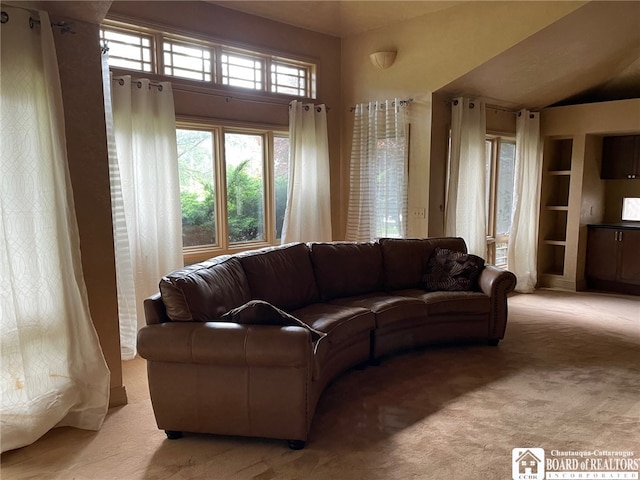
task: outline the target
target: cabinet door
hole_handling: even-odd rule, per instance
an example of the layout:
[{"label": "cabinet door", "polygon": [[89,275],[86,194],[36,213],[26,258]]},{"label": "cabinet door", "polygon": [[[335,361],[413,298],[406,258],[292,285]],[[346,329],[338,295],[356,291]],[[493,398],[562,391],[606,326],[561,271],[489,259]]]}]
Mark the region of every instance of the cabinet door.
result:
[{"label": "cabinet door", "polygon": [[588,278],[611,281],[616,281],[617,271],[617,253],[618,243],[616,237],[617,230],[606,228],[589,228],[588,233],[586,267],[586,274]]},{"label": "cabinet door", "polygon": [[603,142],[603,146],[601,176],[602,179],[626,179],[633,175],[636,165],[638,142],[639,135],[628,135],[624,136],[618,136],[604,137]]},{"label": "cabinet door", "polygon": [[618,281],[633,284],[640,285],[640,230],[621,230],[619,236],[621,233],[621,241],[618,242],[618,247],[620,250],[620,260],[618,272]]}]

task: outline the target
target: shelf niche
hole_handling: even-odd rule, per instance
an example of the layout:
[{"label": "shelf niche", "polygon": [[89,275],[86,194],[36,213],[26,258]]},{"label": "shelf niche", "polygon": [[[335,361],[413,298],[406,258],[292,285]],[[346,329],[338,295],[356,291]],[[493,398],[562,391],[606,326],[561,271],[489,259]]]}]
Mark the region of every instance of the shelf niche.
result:
[{"label": "shelf niche", "polygon": [[561,138],[549,137],[545,140],[543,177],[539,233],[540,233],[538,270],[545,276],[564,276],[565,263],[567,229],[571,179],[573,144],[573,138]]},{"label": "shelf niche", "polygon": [[573,144],[573,138],[561,138],[559,139],[549,139],[547,146],[545,157],[546,170],[549,172],[571,172],[571,163]]},{"label": "shelf niche", "polygon": [[566,242],[567,210],[552,210],[547,212],[546,217],[546,221],[544,225],[545,230],[541,232],[545,244],[558,244],[558,242]]}]

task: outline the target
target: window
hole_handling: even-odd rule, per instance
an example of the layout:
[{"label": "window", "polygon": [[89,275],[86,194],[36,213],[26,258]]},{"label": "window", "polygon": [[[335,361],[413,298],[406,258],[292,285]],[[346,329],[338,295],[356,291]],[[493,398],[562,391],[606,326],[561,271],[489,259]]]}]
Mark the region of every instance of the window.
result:
[{"label": "window", "polygon": [[112,67],[146,72],[227,86],[300,97],[315,98],[315,83],[316,67],[314,63],[262,53],[257,51],[233,48],[219,43],[126,24],[119,22],[107,21],[100,27],[100,42],[109,47],[109,65]]},{"label": "window", "polygon": [[407,184],[406,171],[406,164],[407,160],[405,155],[406,141],[404,135],[376,140],[376,156],[370,171],[374,178],[372,184],[375,192],[374,199],[374,229],[376,237],[382,237],[403,238],[406,233]]},{"label": "window", "polygon": [[153,56],[153,37],[144,33],[111,27],[107,28],[104,27],[100,29],[100,40],[103,45],[108,45],[109,49],[109,66],[115,67],[150,72],[154,71]]},{"label": "window", "polygon": [[259,58],[253,56],[236,54],[224,50],[221,56],[222,84],[253,89],[258,90],[262,90],[263,78],[263,61]]},{"label": "window", "polygon": [[273,151],[274,175],[275,205],[276,231],[276,239],[280,240],[282,236],[282,230],[288,194],[289,174],[289,137],[281,134],[274,136],[274,147]]},{"label": "window", "polygon": [[225,128],[221,125],[206,125],[180,124],[176,134],[178,149],[178,162],[185,257],[205,256],[239,248],[248,243],[257,244],[275,244],[281,235],[288,185],[288,161],[289,139],[285,133],[268,130]]},{"label": "window", "polygon": [[508,243],[511,227],[513,203],[515,159],[515,140],[510,138],[495,136],[489,136],[486,141],[486,202],[487,234],[487,261],[503,268],[507,268],[507,257]]},{"label": "window", "polygon": [[276,61],[274,60],[271,65],[271,92],[300,96],[308,96],[310,80],[310,68],[302,64],[298,65],[282,61]]},{"label": "window", "polygon": [[[276,244],[281,238],[288,191],[289,140],[287,131],[256,127],[254,123],[246,125],[236,119],[231,126],[200,117],[178,119],[176,132],[184,256],[186,262],[198,261],[221,253]],[[261,101],[254,92],[270,95],[264,102],[271,102],[275,94],[313,98],[315,94],[316,65],[299,58],[286,58],[235,45],[231,46],[199,36],[147,26],[143,27],[108,19],[100,29],[100,41],[109,48],[109,64],[118,76],[118,68],[151,73],[154,81],[169,80],[183,92],[219,96],[222,88],[244,88],[252,91],[251,101]],[[288,99],[273,102],[285,106]]]},{"label": "window", "polygon": [[215,161],[217,148],[217,131],[212,131],[189,129],[177,129],[177,136],[180,193],[182,212],[183,246],[218,245],[217,213]]},{"label": "window", "polygon": [[264,195],[265,191],[264,158],[264,136],[260,134],[238,133],[225,133],[225,149],[228,238],[229,243],[235,243],[261,241],[265,240],[265,211]]},{"label": "window", "polygon": [[624,221],[640,221],[640,198],[627,197],[623,199],[622,215],[621,219]]},{"label": "window", "polygon": [[203,81],[211,81],[212,77],[212,55],[209,49],[198,45],[164,39],[163,44],[164,74],[167,75]]}]

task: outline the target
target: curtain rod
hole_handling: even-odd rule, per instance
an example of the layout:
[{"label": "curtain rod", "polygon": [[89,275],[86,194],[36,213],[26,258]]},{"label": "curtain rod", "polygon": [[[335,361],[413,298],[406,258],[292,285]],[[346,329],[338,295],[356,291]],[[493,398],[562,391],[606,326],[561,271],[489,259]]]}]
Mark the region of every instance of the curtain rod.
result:
[{"label": "curtain rod", "polygon": [[[161,83],[155,82],[154,82],[150,80],[149,83],[149,88],[154,87],[158,89],[158,91],[162,91],[163,87]],[[113,77],[114,80],[117,80],[119,85],[123,86],[125,82],[123,77]],[[133,78],[131,82],[136,84],[138,88],[142,88],[142,81],[138,80],[133,80]]]},{"label": "curtain rod", "polygon": [[[499,106],[490,104],[485,104],[485,108],[497,111],[515,115],[519,116],[520,115],[520,111],[516,111]],[[459,100],[453,99],[455,100],[447,101],[446,104],[451,105],[457,105],[458,101]],[[471,100],[470,107],[470,108],[474,108],[474,104]]]},{"label": "curtain rod", "polygon": [[[173,88],[174,91],[179,91],[185,93],[194,94],[224,98],[227,104],[228,103],[235,100],[236,101],[256,103],[269,105],[280,106],[289,108],[289,101],[287,104],[277,101],[273,101],[256,99],[235,97],[231,95],[219,93],[211,92],[197,91],[189,89],[182,88],[178,86]],[[331,110],[328,106],[326,110]]]},{"label": "curtain rod", "polygon": [[[76,33],[73,29],[73,24],[65,21],[61,21],[57,22],[51,22],[51,27],[56,28],[60,30],[62,34],[67,33],[75,34]],[[9,22],[10,18],[9,14],[4,10],[0,12],[0,23],[3,24]],[[40,25],[41,21],[30,16],[29,21],[29,26],[32,30],[35,25]],[[17,7],[11,6],[11,8],[18,8],[32,13],[32,10],[21,7]]]},{"label": "curtain rod", "polygon": [[[234,100],[236,101],[256,103],[269,105],[280,106],[289,108],[290,101],[286,104],[276,101],[263,100],[246,98],[241,98],[221,93],[198,91],[180,87],[175,85],[172,89],[175,91],[192,94],[211,96],[222,98],[228,103]],[[149,80],[150,87],[156,87],[160,91],[162,91],[162,86],[160,83]],[[122,77],[113,77],[114,80],[118,80],[119,85],[123,85],[124,81]],[[106,45],[102,47],[102,54],[107,53],[109,49]],[[141,88],[142,83],[138,80],[138,87]],[[331,108],[327,106],[326,110],[330,112]]]},{"label": "curtain rod", "polygon": [[[406,106],[410,105],[413,101],[413,98],[409,98],[409,99],[399,101],[399,106]],[[355,111],[356,107],[357,106],[351,106],[349,110],[351,112]],[[391,106],[395,106],[395,101],[393,101]],[[368,109],[368,104],[367,107]]]}]

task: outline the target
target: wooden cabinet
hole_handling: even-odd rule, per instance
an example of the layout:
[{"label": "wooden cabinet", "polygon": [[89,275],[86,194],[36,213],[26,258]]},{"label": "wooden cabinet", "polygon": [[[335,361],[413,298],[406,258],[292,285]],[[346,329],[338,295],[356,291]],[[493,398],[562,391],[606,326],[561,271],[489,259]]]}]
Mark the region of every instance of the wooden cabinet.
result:
[{"label": "wooden cabinet", "polygon": [[626,135],[622,136],[607,136],[603,138],[603,146],[601,176],[602,179],[640,179],[640,135]]},{"label": "wooden cabinet", "polygon": [[592,288],[615,291],[640,295],[640,228],[627,227],[623,226],[589,225],[588,230],[586,268],[587,285]]}]

